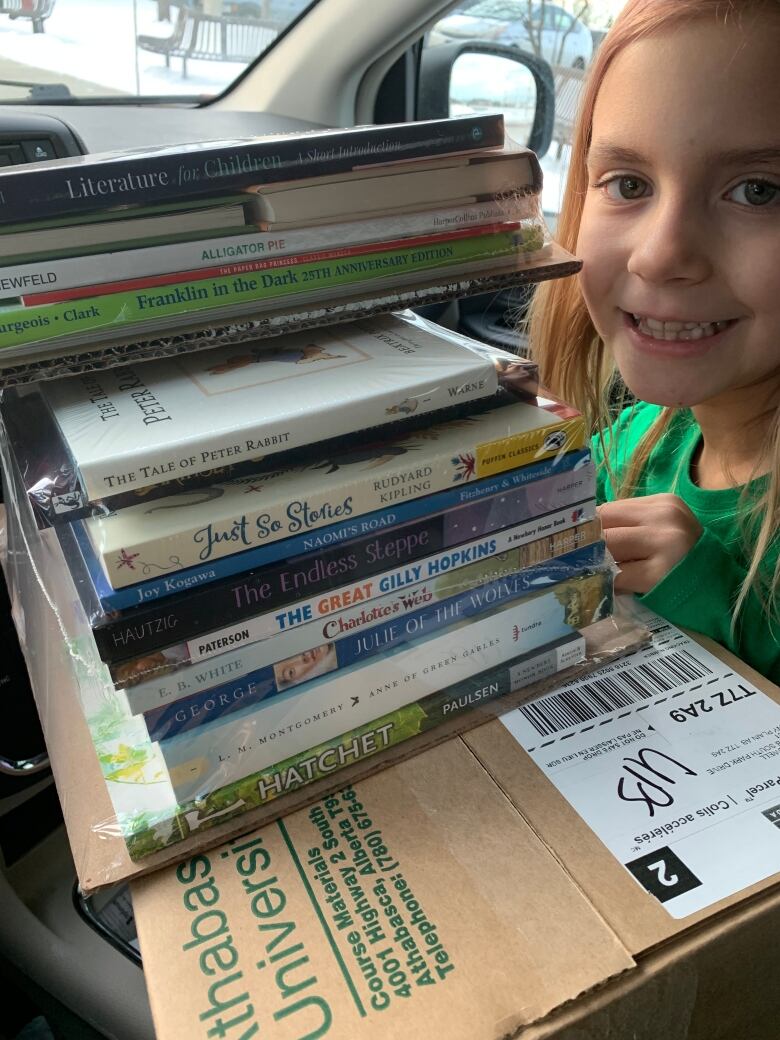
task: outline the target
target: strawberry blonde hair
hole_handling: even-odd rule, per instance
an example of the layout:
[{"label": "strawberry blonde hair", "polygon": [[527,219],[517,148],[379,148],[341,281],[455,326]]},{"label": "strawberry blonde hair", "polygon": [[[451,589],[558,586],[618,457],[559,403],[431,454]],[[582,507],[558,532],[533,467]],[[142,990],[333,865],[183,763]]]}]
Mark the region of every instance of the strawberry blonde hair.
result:
[{"label": "strawberry blonde hair", "polygon": [[[539,365],[542,384],[584,413],[593,430],[598,432],[605,450],[603,432],[611,420],[607,397],[616,380],[617,370],[590,318],[576,278],[565,278],[542,283],[536,288],[527,323],[532,354]],[[780,15],[780,0],[628,0],[596,53],[583,88],[571,146],[570,166],[555,238],[568,251],[575,252],[588,183],[587,162],[596,100],[605,76],[615,57],[634,42],[655,33],[708,18],[727,24],[750,12],[768,11]],[[780,558],[772,575],[761,575],[760,564],[780,525],[780,409],[776,410],[766,441],[766,458],[770,461],[766,490],[757,498],[743,495],[743,539],[750,566],[734,606],[735,619],[751,587],[763,599],[770,621],[776,616],[780,574]],[[635,489],[652,451],[661,439],[677,409],[666,407],[640,442],[616,490],[619,497],[628,497]],[[615,479],[607,462],[609,480]]]}]

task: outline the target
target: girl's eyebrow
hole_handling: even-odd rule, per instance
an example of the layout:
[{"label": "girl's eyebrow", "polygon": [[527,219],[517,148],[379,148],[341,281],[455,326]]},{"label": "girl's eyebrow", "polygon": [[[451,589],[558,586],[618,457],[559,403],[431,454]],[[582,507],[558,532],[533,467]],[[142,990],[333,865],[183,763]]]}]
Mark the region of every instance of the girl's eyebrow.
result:
[{"label": "girl's eyebrow", "polygon": [[[706,156],[707,163],[731,166],[750,166],[756,164],[775,164],[780,162],[780,147],[766,147],[741,149],[737,148],[712,153]],[[588,152],[587,161],[601,164],[632,165],[641,165],[649,161],[642,154],[631,148],[606,143],[591,147]]]},{"label": "girl's eyebrow", "polygon": [[587,161],[594,161],[599,163],[616,164],[641,164],[646,162],[645,158],[638,152],[630,148],[606,143],[593,146],[588,150]]}]

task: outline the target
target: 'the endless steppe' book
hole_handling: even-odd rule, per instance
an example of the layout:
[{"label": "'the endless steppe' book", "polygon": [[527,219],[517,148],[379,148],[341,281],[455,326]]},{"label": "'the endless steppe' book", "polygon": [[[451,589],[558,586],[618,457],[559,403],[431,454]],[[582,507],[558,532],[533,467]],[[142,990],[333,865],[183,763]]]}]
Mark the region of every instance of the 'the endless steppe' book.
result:
[{"label": "'the endless steppe' book", "polygon": [[137,368],[126,367],[46,383],[43,391],[91,500],[127,487],[143,487],[252,458],[260,458],[357,430],[380,427],[407,416],[428,414],[496,394],[500,386],[521,383],[527,364],[513,355],[478,343],[409,313],[294,334],[265,343],[228,346],[149,363]]}]

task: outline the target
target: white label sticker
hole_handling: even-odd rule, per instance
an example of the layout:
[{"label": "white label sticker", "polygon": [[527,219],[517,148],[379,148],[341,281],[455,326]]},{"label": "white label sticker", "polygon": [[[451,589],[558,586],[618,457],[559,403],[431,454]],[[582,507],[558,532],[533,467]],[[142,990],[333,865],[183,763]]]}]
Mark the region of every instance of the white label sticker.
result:
[{"label": "white label sticker", "polygon": [[504,715],[501,721],[620,862],[676,918],[682,918],[780,871],[780,706],[672,625],[636,605],[653,633],[652,645]]}]

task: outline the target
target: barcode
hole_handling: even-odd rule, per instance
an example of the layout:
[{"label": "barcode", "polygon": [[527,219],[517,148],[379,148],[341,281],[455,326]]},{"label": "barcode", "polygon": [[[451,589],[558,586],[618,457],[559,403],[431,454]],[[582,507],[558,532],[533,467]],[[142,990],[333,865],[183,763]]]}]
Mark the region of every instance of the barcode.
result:
[{"label": "barcode", "polygon": [[612,712],[669,691],[711,674],[711,668],[685,650],[678,650],[652,661],[597,679],[577,684],[576,689],[566,689],[543,697],[520,707],[521,713],[540,735],[545,736],[591,721]]}]

